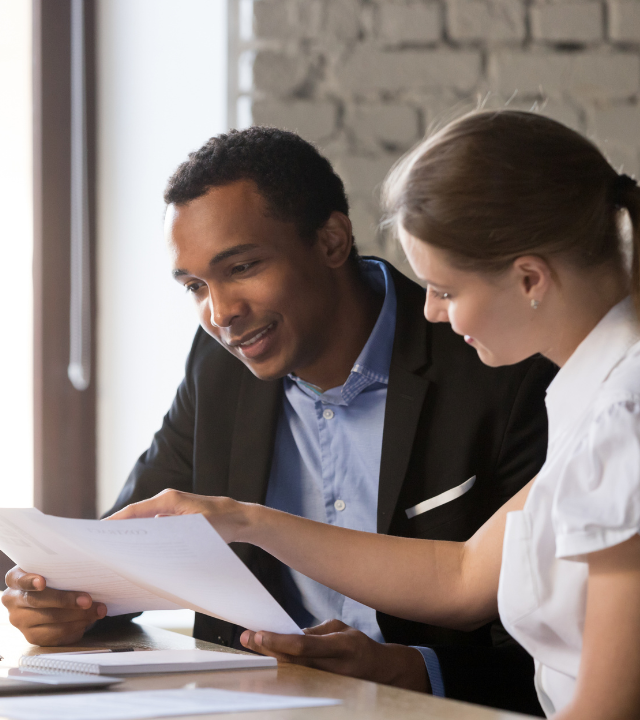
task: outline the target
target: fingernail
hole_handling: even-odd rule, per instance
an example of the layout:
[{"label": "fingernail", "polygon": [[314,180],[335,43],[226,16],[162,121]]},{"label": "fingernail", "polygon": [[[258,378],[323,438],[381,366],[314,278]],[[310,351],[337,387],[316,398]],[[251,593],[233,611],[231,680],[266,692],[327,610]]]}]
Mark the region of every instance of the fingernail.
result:
[{"label": "fingernail", "polygon": [[250,631],[246,630],[241,634],[240,638],[240,642],[245,646],[248,645],[250,638]]},{"label": "fingernail", "polygon": [[76,604],[80,607],[86,609],[90,607],[92,603],[91,599],[87,596],[78,596],[76,600]]},{"label": "fingernail", "polygon": [[107,608],[104,604],[100,604],[97,609],[97,614],[100,619],[104,618],[107,614]]},{"label": "fingernail", "polygon": [[44,580],[39,577],[34,579],[32,583],[34,588],[34,589],[39,590],[44,589],[45,585]]},{"label": "fingernail", "polygon": [[254,637],[254,643],[257,645],[262,645],[263,639],[262,633],[261,632],[257,632]]}]

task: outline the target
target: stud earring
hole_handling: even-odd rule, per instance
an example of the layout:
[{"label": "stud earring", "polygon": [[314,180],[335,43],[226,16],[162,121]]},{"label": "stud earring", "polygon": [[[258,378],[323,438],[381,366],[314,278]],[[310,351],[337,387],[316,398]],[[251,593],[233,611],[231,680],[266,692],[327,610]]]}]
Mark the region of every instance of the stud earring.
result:
[{"label": "stud earring", "polygon": [[535,310],[537,310],[539,306],[539,301],[535,299],[532,299],[531,302],[531,308]]}]

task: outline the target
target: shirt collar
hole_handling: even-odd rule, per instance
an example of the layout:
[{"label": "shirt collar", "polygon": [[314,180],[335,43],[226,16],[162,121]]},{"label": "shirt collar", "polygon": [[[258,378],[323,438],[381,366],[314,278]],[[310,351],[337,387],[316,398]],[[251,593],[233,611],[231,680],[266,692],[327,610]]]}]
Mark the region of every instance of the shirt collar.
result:
[{"label": "shirt collar", "polygon": [[631,298],[627,297],[610,310],[580,344],[561,369],[547,389],[546,402],[549,420],[549,435],[552,440],[575,424],[585,413],[601,386],[624,357],[632,346],[640,340],[640,329]]},{"label": "shirt collar", "polygon": [[395,329],[397,302],[395,289],[389,268],[381,261],[368,259],[362,261],[362,270],[366,282],[377,291],[384,294],[385,298],[375,325],[364,347],[353,366],[347,381],[341,386],[330,389],[323,393],[316,387],[292,375],[287,376],[306,394],[325,403],[347,405],[366,388],[375,383],[388,384]]}]

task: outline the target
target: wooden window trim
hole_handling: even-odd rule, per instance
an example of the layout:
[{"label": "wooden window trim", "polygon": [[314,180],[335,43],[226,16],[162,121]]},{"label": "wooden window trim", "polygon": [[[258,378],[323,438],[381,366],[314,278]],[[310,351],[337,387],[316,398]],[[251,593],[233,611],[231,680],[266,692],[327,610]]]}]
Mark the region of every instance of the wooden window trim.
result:
[{"label": "wooden window trim", "polygon": [[[70,358],[71,170],[71,32],[72,0],[32,0],[33,46],[33,147],[34,169],[33,187],[34,217],[33,273],[34,301],[34,506],[46,513],[65,517],[96,518],[96,271],[95,267],[96,249],[96,79],[95,0],[83,0],[84,82],[86,102],[89,280],[91,378],[88,387],[81,391],[73,386],[68,375]],[[13,563],[0,553],[0,580]]]},{"label": "wooden window trim", "polygon": [[95,226],[96,210],[95,11],[95,0],[84,0],[84,41],[88,163],[88,180],[91,334],[91,379],[87,389],[80,391],[73,386],[68,376],[70,348],[71,114],[71,0],[33,0],[34,108],[34,505],[44,512],[65,517],[92,518],[96,516],[96,318]]}]

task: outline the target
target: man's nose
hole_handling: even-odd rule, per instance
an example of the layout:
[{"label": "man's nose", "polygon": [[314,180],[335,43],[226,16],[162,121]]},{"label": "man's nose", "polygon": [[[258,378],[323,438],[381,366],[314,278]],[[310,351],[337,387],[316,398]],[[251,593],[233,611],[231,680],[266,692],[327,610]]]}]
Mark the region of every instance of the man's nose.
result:
[{"label": "man's nose", "polygon": [[231,297],[226,296],[221,293],[214,293],[210,290],[208,303],[211,323],[214,327],[223,328],[227,328],[231,326],[236,318],[242,314],[242,303]]}]

